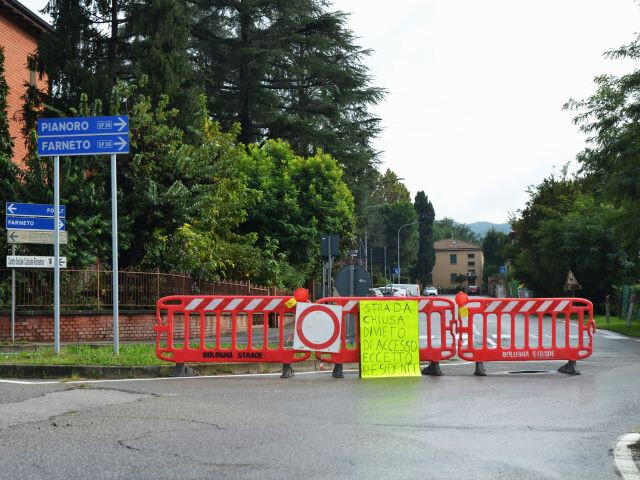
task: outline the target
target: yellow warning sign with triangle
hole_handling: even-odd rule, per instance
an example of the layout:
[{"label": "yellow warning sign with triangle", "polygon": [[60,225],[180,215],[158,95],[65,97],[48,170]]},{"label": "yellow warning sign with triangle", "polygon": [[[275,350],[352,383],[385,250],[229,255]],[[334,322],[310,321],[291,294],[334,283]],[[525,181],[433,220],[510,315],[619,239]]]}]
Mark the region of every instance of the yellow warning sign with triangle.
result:
[{"label": "yellow warning sign with triangle", "polygon": [[573,271],[569,270],[566,279],[564,287],[564,290],[575,290],[580,289],[582,288],[580,284],[578,282],[575,276],[572,272]]}]

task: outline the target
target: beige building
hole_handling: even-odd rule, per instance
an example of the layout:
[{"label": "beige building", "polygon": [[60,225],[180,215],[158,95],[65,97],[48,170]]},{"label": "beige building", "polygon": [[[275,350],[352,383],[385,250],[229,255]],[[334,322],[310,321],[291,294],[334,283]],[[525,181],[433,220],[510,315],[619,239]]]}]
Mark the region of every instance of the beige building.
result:
[{"label": "beige building", "polygon": [[[444,239],[434,243],[435,257],[435,263],[432,274],[433,285],[440,289],[446,290],[455,289],[458,285],[462,285],[466,289],[470,285],[476,285],[480,286],[482,281],[484,261],[482,247],[458,240],[452,239]],[[464,276],[464,282],[458,282],[458,276]]]}]

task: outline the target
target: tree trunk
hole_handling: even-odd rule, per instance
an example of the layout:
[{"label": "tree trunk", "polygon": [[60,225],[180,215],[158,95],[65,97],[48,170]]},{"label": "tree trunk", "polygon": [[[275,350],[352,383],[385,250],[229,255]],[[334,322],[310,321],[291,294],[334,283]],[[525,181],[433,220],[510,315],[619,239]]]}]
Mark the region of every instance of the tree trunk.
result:
[{"label": "tree trunk", "polygon": [[[247,63],[247,59],[243,58],[239,70],[239,80],[238,84],[239,92],[239,120],[242,130],[240,136],[240,141],[245,144],[251,143],[254,140],[253,135],[253,128],[251,120],[250,107],[250,89],[251,75],[250,68]],[[241,49],[245,52],[251,42],[249,31],[250,29],[250,13],[247,11],[246,0],[241,0],[239,8],[240,29]]]}]

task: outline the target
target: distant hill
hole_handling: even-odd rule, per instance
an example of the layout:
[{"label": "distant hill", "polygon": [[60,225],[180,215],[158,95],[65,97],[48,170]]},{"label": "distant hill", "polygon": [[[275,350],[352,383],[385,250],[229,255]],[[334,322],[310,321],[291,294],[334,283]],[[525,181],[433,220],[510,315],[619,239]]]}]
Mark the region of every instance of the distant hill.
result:
[{"label": "distant hill", "polygon": [[477,235],[481,238],[485,236],[488,231],[492,228],[497,231],[499,231],[507,234],[511,232],[511,226],[507,223],[496,224],[489,222],[481,221],[468,224],[469,228]]}]

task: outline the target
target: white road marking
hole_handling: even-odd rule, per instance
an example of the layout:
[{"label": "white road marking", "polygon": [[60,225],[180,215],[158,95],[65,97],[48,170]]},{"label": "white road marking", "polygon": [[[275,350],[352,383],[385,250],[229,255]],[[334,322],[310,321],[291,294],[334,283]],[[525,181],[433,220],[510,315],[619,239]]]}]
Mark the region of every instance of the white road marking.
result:
[{"label": "white road marking", "polygon": [[14,380],[0,379],[0,383],[18,384],[23,385],[47,384],[55,384],[62,383],[59,381],[44,381],[40,382],[26,381]]},{"label": "white road marking", "polygon": [[636,433],[628,433],[620,437],[614,449],[613,454],[614,460],[617,468],[624,480],[640,480],[640,473],[633,459],[629,446],[639,441],[640,441],[640,434]]}]

